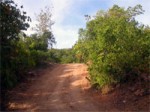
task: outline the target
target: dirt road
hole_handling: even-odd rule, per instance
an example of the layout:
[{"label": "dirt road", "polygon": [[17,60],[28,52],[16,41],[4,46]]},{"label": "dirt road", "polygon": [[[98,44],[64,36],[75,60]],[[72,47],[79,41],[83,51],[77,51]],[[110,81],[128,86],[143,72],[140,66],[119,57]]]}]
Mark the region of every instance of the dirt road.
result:
[{"label": "dirt road", "polygon": [[149,95],[143,96],[135,96],[132,91],[129,91],[130,86],[120,87],[110,94],[106,95],[100,95],[100,93],[94,89],[90,88],[90,85],[88,81],[85,77],[86,77],[88,73],[87,70],[87,66],[83,64],[56,64],[56,65],[45,67],[47,68],[38,69],[34,71],[34,74],[29,74],[33,76],[29,78],[29,80],[22,83],[12,90],[8,92],[8,96],[9,102],[8,110],[15,111],[27,111],[50,112],[48,111],[57,112],[63,112],[61,111],[74,112],[79,111],[83,112],[108,111],[114,112],[119,111],[117,112],[124,111],[148,111],[149,109]]},{"label": "dirt road", "polygon": [[89,83],[85,77],[86,77],[87,73],[87,69],[86,65],[82,64],[64,64],[60,65],[56,65],[51,69],[48,68],[37,75],[39,75],[37,79],[28,87],[27,88],[23,88],[23,84],[19,89],[12,91],[13,96],[11,96],[9,104],[9,109],[11,110],[15,110],[24,111],[22,110],[29,111],[89,111],[108,110],[103,107],[90,96],[90,94],[87,94],[86,91],[90,86]]}]

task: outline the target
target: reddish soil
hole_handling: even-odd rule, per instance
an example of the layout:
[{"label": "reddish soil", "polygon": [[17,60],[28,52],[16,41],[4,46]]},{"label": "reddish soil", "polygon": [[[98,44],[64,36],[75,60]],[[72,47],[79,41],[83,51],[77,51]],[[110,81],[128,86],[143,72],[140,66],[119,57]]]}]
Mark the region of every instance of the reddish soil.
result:
[{"label": "reddish soil", "polygon": [[57,65],[49,66],[46,68],[36,70],[29,79],[29,80],[21,84],[12,90],[8,92],[9,100],[8,106],[8,110],[13,111],[37,111],[41,112],[46,111],[54,111],[52,112],[61,111],[113,111],[111,112],[118,111],[150,111],[149,106],[150,102],[149,98],[149,94],[143,95],[137,94],[135,97],[134,93],[137,91],[135,90],[132,91],[132,88],[127,88],[127,86],[120,86],[114,91],[106,95],[101,95],[100,91],[91,88],[90,84],[86,78],[85,78],[88,74],[87,70],[87,66],[83,64],[55,64]]}]

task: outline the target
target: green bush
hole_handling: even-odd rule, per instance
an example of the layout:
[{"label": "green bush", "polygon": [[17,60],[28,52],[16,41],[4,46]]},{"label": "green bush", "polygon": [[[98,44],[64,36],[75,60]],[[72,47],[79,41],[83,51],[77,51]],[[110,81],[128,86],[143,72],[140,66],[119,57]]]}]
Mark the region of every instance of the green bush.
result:
[{"label": "green bush", "polygon": [[143,13],[142,6],[138,5],[132,8],[130,7],[127,9],[122,8],[116,5],[115,4],[112,8],[105,12],[103,11],[99,11],[95,17],[95,18],[87,22],[87,25],[85,29],[80,29],[79,36],[79,40],[74,47],[76,55],[79,56],[80,61],[86,62],[90,61],[89,68],[90,75],[91,81],[93,84],[97,84],[100,88],[106,85],[108,85],[116,83],[131,81],[139,77],[144,73],[149,74],[150,56],[149,58],[150,52],[150,30],[149,26],[145,26],[141,24],[140,24],[135,20],[135,16]]},{"label": "green bush", "polygon": [[49,56],[48,60],[51,62],[60,63],[71,63],[75,62],[75,59],[74,54],[72,50],[73,49],[50,49],[48,52]]}]

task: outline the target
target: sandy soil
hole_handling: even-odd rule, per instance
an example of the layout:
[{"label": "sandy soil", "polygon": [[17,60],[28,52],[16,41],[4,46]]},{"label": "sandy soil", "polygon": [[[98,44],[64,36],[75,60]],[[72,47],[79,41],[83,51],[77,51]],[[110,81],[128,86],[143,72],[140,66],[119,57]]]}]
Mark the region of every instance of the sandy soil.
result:
[{"label": "sandy soil", "polygon": [[[87,76],[87,66],[83,64],[58,64],[51,67],[51,66],[46,68],[46,69],[39,70],[35,75],[34,73],[34,78],[30,79],[29,83],[23,83],[19,86],[15,88],[11,91],[9,93],[10,98],[9,99],[9,106],[8,110],[23,111],[37,111],[41,112],[46,111],[54,111],[52,112],[61,111],[83,111],[81,112],[88,111],[117,111],[124,110],[124,105],[119,103],[115,105],[115,98],[118,98],[113,96],[114,100],[112,98],[105,96],[101,100],[99,95],[92,92],[91,93],[90,85],[88,81],[85,77]],[[112,100],[107,100],[109,98]]]}]

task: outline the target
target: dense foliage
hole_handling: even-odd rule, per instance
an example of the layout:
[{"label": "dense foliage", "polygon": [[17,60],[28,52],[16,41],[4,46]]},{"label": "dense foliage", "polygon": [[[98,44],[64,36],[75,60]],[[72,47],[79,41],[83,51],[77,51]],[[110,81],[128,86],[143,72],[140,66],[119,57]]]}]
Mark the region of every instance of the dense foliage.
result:
[{"label": "dense foliage", "polygon": [[[25,36],[25,35],[22,31],[27,29],[29,26],[28,22],[31,21],[30,17],[26,16],[26,12],[20,10],[15,3],[11,0],[4,0],[0,2],[0,30],[0,36],[1,48],[0,50],[1,56],[0,60],[1,64],[0,68],[1,70],[1,88],[4,89],[10,88],[26,77],[25,73],[30,69],[48,60],[48,48],[52,46],[54,42],[55,44],[55,39],[53,35],[51,30],[48,28],[51,21],[50,16],[51,18],[50,11],[47,15],[46,11],[42,10],[40,14],[36,17],[40,18],[44,12],[45,17],[44,15],[43,21],[39,21],[37,29],[40,29],[40,25],[45,19],[50,18],[44,23],[42,24],[46,25],[44,30],[44,26],[43,25],[42,30],[39,30],[34,34],[30,36]],[[23,8],[23,6],[20,7]]]},{"label": "dense foliage", "polygon": [[[24,68],[20,67],[18,66],[22,64],[17,60],[21,60],[21,57],[19,56],[22,51],[22,47],[21,49],[20,46],[18,42],[19,40],[19,34],[21,30],[26,30],[29,26],[27,22],[28,21],[30,21],[30,19],[27,15],[26,17],[26,12],[21,12],[19,8],[18,9],[16,5],[13,1],[9,0],[11,1],[1,1],[0,4],[0,12],[1,10],[0,17],[0,23],[1,21],[0,28],[0,33],[1,51],[0,49],[1,55],[1,67],[0,65],[1,71],[1,79],[2,87],[9,87],[13,86],[13,84],[17,82],[18,79],[16,78],[21,70],[22,69]],[[23,6],[20,7],[23,8]],[[25,53],[24,50],[23,53]],[[25,55],[27,54],[22,54]]]},{"label": "dense foliage", "polygon": [[134,7],[130,7],[126,9],[120,7],[116,5],[115,4],[112,8],[107,11],[98,11],[95,17],[87,21],[87,24],[85,29],[80,29],[79,32],[79,41],[75,44],[74,48],[73,48],[76,53],[76,58],[77,56],[78,61],[88,63],[89,67],[90,76],[92,84],[96,84],[98,86],[96,87],[101,87],[119,82],[125,82],[127,81],[136,79],[138,77],[142,77],[143,74],[149,74],[150,59],[149,54],[150,56],[150,27],[139,23],[135,20],[135,16],[136,16],[143,13],[144,11],[142,9],[141,5],[138,5]]},{"label": "dense foliage", "polygon": [[48,53],[49,54],[49,58],[47,59],[51,62],[56,63],[64,63],[62,64],[67,63],[72,63],[76,62],[76,57],[75,59],[74,52],[71,50],[73,49],[50,49]]}]

